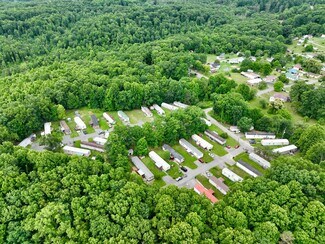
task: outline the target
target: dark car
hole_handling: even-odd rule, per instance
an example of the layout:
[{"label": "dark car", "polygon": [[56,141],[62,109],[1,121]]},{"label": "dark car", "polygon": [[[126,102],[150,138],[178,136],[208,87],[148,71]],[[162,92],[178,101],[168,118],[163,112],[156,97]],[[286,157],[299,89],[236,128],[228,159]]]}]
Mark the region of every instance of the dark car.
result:
[{"label": "dark car", "polygon": [[236,145],[235,147],[237,150],[240,146],[241,145]]},{"label": "dark car", "polygon": [[230,149],[232,148],[228,145],[226,145],[227,150],[228,149]]},{"label": "dark car", "polygon": [[84,135],[85,134],[87,134],[89,133],[85,130],[83,130]]},{"label": "dark car", "polygon": [[198,162],[204,163],[204,160],[201,158],[197,160],[200,161]]},{"label": "dark car", "polygon": [[183,172],[187,172],[189,170],[183,166],[182,166],[180,167]]},{"label": "dark car", "polygon": [[256,144],[256,143],[255,139],[250,139],[249,142],[251,144]]}]

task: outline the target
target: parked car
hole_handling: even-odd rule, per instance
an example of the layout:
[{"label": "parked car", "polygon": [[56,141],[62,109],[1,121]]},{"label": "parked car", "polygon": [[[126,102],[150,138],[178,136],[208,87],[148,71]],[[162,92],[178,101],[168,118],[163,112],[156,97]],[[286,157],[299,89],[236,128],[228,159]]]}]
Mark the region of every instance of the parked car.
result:
[{"label": "parked car", "polygon": [[183,172],[187,172],[188,170],[186,167],[182,166],[180,167]]},{"label": "parked car", "polygon": [[230,149],[232,148],[228,145],[226,145],[227,150],[228,149]]},{"label": "parked car", "polygon": [[201,158],[197,160],[200,161],[198,162],[205,163],[203,159]]},{"label": "parked car", "polygon": [[180,177],[176,178],[176,180],[177,182],[183,179],[183,177]]},{"label": "parked car", "polygon": [[212,176],[210,172],[208,171],[206,171],[206,173],[207,177],[211,177]]},{"label": "parked car", "polygon": [[85,130],[83,130],[84,135],[85,134],[87,134],[89,133]]},{"label": "parked car", "polygon": [[241,145],[236,145],[235,147],[237,150],[240,146]]},{"label": "parked car", "polygon": [[216,155],[212,153],[211,153],[209,153],[209,157],[210,155],[213,159]]},{"label": "parked car", "polygon": [[249,142],[251,144],[256,144],[256,143],[255,139],[250,139]]},{"label": "parked car", "polygon": [[101,131],[97,134],[100,135],[105,134],[105,131]]}]

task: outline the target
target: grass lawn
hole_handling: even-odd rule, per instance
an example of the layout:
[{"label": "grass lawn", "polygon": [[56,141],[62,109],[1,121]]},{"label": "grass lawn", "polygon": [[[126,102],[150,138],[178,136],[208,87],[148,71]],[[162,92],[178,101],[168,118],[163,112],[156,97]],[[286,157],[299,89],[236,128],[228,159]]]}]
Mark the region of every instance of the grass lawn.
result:
[{"label": "grass lawn", "polygon": [[166,175],[165,172],[161,171],[156,167],[154,163],[149,157],[146,157],[141,160],[144,162],[144,163],[148,168],[154,175],[155,176],[155,180],[154,184],[158,184],[160,186],[164,186],[165,184],[165,183],[162,178],[162,177]]},{"label": "grass lawn", "polygon": [[76,147],[80,148],[81,146],[80,147],[81,143],[81,142],[82,141],[78,140],[73,142],[75,147]]},{"label": "grass lawn", "polygon": [[231,72],[231,78],[237,82],[241,83],[245,83],[246,84],[248,79],[239,73],[235,73]]},{"label": "grass lawn", "polygon": [[167,171],[168,175],[175,179],[183,175],[179,168],[178,164],[170,160],[170,156],[169,152],[165,151],[160,148],[158,148],[152,149],[167,162],[169,163],[171,167],[170,170]]},{"label": "grass lawn", "polygon": [[209,182],[208,178],[206,178],[206,177],[202,175],[199,175],[195,178],[201,183],[202,183],[203,186],[209,190],[210,189],[212,189],[214,192],[214,194],[213,194],[216,198],[220,200],[221,199],[222,199],[224,195],[219,191],[212,185]]},{"label": "grass lawn", "polygon": [[176,145],[171,146],[179,153],[184,157],[184,162],[181,164],[191,169],[196,169],[197,167],[198,166],[194,163],[197,159],[193,156],[192,156],[188,153],[187,152],[181,145],[178,144]]},{"label": "grass lawn", "polygon": [[229,179],[222,175],[222,170],[220,168],[216,167],[212,168],[208,171],[215,176],[215,177],[220,178],[220,177],[224,179],[224,182],[228,187],[234,184],[235,183],[229,180]]},{"label": "grass lawn", "polygon": [[217,57],[217,55],[215,54],[207,54],[207,63],[211,63],[215,61]]},{"label": "grass lawn", "polygon": [[204,154],[202,160],[203,158],[203,161],[207,163],[213,161],[213,158],[209,155],[210,151],[205,150],[202,148],[196,145],[195,141],[192,139],[187,140],[194,146],[197,148]]},{"label": "grass lawn", "polygon": [[242,153],[238,155],[233,159],[236,161],[241,160],[249,164],[253,167],[259,171],[263,174],[267,171],[258,164],[250,159],[248,154],[246,153]]},{"label": "grass lawn", "polygon": [[[234,147],[239,144],[235,139],[230,136],[226,139],[226,144],[232,147]],[[209,127],[209,130],[211,130],[215,131],[219,134],[223,133],[223,132],[220,128],[213,124]],[[210,113],[211,117],[213,114],[214,113]],[[228,127],[227,125],[224,126]],[[214,115],[213,117],[215,117]]]},{"label": "grass lawn", "polygon": [[213,145],[213,150],[212,148],[211,152],[219,156],[223,156],[227,154],[228,152],[223,148],[225,147],[221,145],[216,142],[215,142],[211,140],[204,134],[202,136],[203,140],[204,139]]},{"label": "grass lawn", "polygon": [[233,166],[229,166],[228,168],[235,173],[244,179],[247,178],[252,178],[251,176],[244,171],[239,168],[235,165]]},{"label": "grass lawn", "polygon": [[139,109],[138,110],[126,111],[125,112],[130,119],[130,123],[133,124],[138,124],[141,120],[143,123],[148,122],[152,122],[154,119],[154,117],[146,117],[144,113]]}]

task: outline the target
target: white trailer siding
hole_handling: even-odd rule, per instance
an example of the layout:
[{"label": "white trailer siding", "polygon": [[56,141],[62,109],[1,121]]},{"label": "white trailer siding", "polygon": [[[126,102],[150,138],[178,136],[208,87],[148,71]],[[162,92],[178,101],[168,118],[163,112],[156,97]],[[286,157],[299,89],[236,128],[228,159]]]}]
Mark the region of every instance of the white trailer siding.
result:
[{"label": "white trailer siding", "polygon": [[90,150],[84,149],[68,146],[64,146],[63,149],[63,151],[67,154],[71,155],[86,156],[88,157],[91,153]]},{"label": "white trailer siding", "polygon": [[142,106],[141,109],[144,114],[148,117],[152,117],[153,115],[149,108],[144,106]]},{"label": "white trailer siding", "polygon": [[50,135],[51,133],[51,122],[48,122],[44,123],[44,135],[47,136],[45,135]]},{"label": "white trailer siding", "polygon": [[207,129],[204,133],[212,140],[222,145],[225,145],[226,143],[226,139],[223,138],[219,136],[217,132],[208,130]]},{"label": "white trailer siding", "polygon": [[187,109],[185,108],[189,107],[189,105],[179,102],[175,101],[173,104],[178,107],[180,108]]},{"label": "white trailer siding", "polygon": [[94,137],[93,140],[96,144],[100,145],[104,145],[107,141],[107,139],[99,137]]},{"label": "white trailer siding", "polygon": [[109,124],[115,124],[116,122],[109,114],[105,113],[103,113],[103,116]]},{"label": "white trailer siding", "polygon": [[285,145],[289,145],[289,141],[286,139],[263,139],[262,141],[261,139],[261,144],[264,146],[270,146]]},{"label": "white trailer siding", "polygon": [[131,122],[130,121],[129,117],[122,111],[118,111],[118,115],[121,120],[127,123]]},{"label": "white trailer siding", "polygon": [[162,107],[172,111],[174,111],[178,109],[179,109],[179,108],[173,105],[166,103],[162,103],[161,106]]},{"label": "white trailer siding", "polygon": [[161,116],[165,115],[165,111],[157,104],[154,104],[153,106],[154,108],[160,116]]},{"label": "white trailer siding", "polygon": [[76,129],[78,130],[82,130],[86,129],[86,125],[82,120],[80,117],[74,117],[74,120],[76,124]]},{"label": "white trailer siding", "polygon": [[141,160],[137,157],[131,157],[131,160],[132,162],[138,170],[138,174],[145,178],[147,180],[145,181],[150,181],[154,179],[154,175],[153,174]]},{"label": "white trailer siding", "polygon": [[229,169],[227,168],[223,168],[222,170],[222,174],[229,179],[234,182],[240,182],[244,179],[233,172]]},{"label": "white trailer siding", "polygon": [[204,118],[200,118],[205,122],[206,125],[210,127],[212,125],[210,121]]},{"label": "white trailer siding", "polygon": [[213,148],[213,145],[208,142],[196,134],[195,134],[191,136],[193,137],[192,138],[196,143],[196,144],[203,148],[203,149],[210,150]]},{"label": "white trailer siding", "polygon": [[260,172],[250,165],[240,160],[237,163],[236,161],[236,166],[244,171],[250,175],[255,178],[262,175]]},{"label": "white trailer siding", "polygon": [[149,152],[149,157],[154,161],[156,166],[160,169],[164,169],[162,170],[167,171],[170,169],[170,165],[155,152],[154,151],[150,151],[152,152]]},{"label": "white trailer siding", "polygon": [[289,145],[287,146],[271,150],[275,153],[283,154],[287,154],[296,152],[298,148],[294,145]]},{"label": "white trailer siding", "polygon": [[276,135],[274,133],[262,132],[246,132],[245,135],[246,139],[275,139]]},{"label": "white trailer siding", "polygon": [[270,162],[269,162],[263,158],[258,155],[254,153],[250,153],[249,156],[250,159],[257,163],[265,169],[270,168],[271,164],[270,166]]},{"label": "white trailer siding", "polygon": [[184,139],[180,139],[179,142],[181,146],[185,148],[187,152],[193,155],[197,158],[199,159],[203,157],[203,153],[190,143]]}]

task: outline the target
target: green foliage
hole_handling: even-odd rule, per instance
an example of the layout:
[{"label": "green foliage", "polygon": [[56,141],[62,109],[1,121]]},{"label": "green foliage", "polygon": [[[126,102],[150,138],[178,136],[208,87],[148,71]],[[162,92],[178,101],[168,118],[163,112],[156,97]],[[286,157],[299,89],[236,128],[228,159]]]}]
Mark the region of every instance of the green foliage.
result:
[{"label": "green foliage", "polygon": [[307,52],[313,52],[314,48],[313,49],[313,45],[309,44],[307,46],[306,44],[304,51]]},{"label": "green foliage", "polygon": [[268,103],[265,99],[260,99],[262,100],[259,100],[260,107],[263,109],[265,109],[267,107]]},{"label": "green foliage", "polygon": [[42,136],[40,142],[41,145],[44,145],[47,150],[54,151],[56,152],[61,150],[61,142],[62,138],[61,134],[54,132],[50,134],[45,136]]},{"label": "green foliage", "polygon": [[264,81],[263,81],[258,84],[258,88],[259,90],[263,90],[267,88],[267,83]]},{"label": "green foliage", "polygon": [[236,92],[240,93],[246,101],[250,101],[250,100],[254,99],[256,92],[256,90],[250,88],[248,85],[244,84],[240,84],[240,86],[239,84],[236,90]]},{"label": "green foliage", "polygon": [[281,74],[278,78],[278,80],[285,84],[288,84],[289,83],[289,79],[287,78],[285,74]]},{"label": "green foliage", "polygon": [[274,91],[279,92],[281,92],[284,86],[283,82],[279,80],[275,82],[274,85]]},{"label": "green foliage", "polygon": [[243,117],[238,121],[237,125],[241,132],[245,133],[245,132],[249,131],[252,126],[253,126],[253,123],[251,118]]},{"label": "green foliage", "polygon": [[325,130],[323,126],[317,124],[309,127],[302,133],[298,142],[299,148],[303,155],[305,155],[312,146],[325,140]]},{"label": "green foliage", "polygon": [[145,138],[143,137],[139,139],[136,145],[135,152],[136,155],[142,156],[146,156],[148,153],[148,144]]}]

